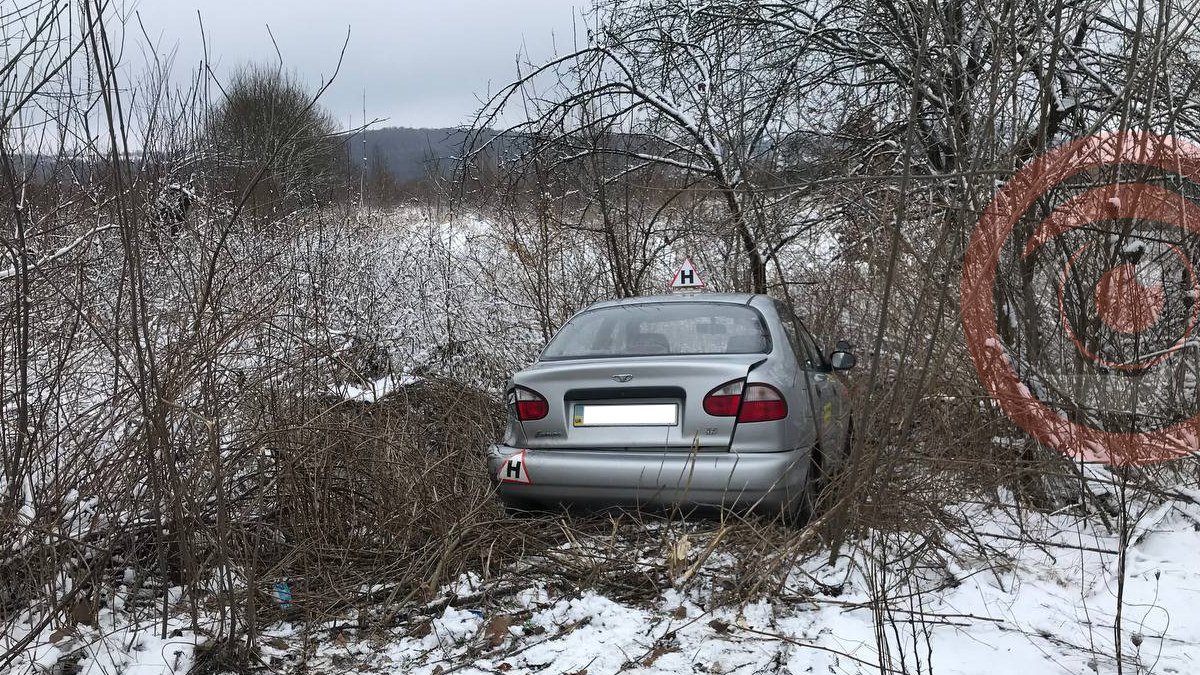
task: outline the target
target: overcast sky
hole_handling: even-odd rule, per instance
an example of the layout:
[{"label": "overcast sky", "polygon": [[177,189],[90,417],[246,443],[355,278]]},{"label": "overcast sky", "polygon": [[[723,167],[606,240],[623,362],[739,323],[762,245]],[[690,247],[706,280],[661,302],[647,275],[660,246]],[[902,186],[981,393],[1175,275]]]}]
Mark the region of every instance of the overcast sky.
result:
[{"label": "overcast sky", "polygon": [[[537,60],[551,56],[555,44],[568,49],[572,41],[572,23],[583,2],[572,0],[141,0],[132,4],[160,55],[175,52],[174,73],[185,76],[204,59],[197,10],[202,16],[213,68],[223,80],[230,70],[247,61],[278,62],[267,26],[277,41],[285,66],[301,75],[313,88],[333,72],[348,27],[350,40],[340,74],[321,102],[344,124],[361,123],[365,89],[367,118],[389,118],[382,126],[442,127],[465,123],[478,105],[477,98],[509,81],[516,74],[514,56],[524,47]],[[139,43],[143,40],[135,23],[130,26]],[[137,59],[127,52],[127,62]]]}]

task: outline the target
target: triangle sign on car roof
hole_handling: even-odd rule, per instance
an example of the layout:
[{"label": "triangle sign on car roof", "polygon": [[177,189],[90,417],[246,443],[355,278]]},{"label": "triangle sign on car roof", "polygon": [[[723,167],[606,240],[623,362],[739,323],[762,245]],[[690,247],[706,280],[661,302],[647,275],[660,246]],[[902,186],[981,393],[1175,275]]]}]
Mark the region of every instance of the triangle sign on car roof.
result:
[{"label": "triangle sign on car roof", "polygon": [[697,291],[702,289],[705,285],[698,272],[691,261],[690,257],[685,257],[683,264],[676,272],[669,285],[670,290]]}]

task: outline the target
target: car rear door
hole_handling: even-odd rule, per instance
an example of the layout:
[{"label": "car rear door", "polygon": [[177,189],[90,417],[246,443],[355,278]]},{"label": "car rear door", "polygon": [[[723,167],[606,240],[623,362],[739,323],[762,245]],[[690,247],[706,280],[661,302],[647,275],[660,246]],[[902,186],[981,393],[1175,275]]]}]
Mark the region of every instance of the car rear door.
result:
[{"label": "car rear door", "polygon": [[845,426],[844,387],[834,375],[833,370],[816,340],[798,317],[794,317],[802,341],[804,341],[810,355],[809,363],[806,369],[815,387],[820,404],[820,422],[822,430],[823,447],[830,458],[843,451]]},{"label": "car rear door", "polygon": [[797,316],[784,303],[777,303],[777,309],[795,353],[803,376],[803,382],[798,384],[807,387],[811,406],[810,414],[819,432],[822,448],[828,453],[841,452],[842,433],[839,425],[841,401],[840,385],[832,375],[832,369],[826,361],[815,340]]}]

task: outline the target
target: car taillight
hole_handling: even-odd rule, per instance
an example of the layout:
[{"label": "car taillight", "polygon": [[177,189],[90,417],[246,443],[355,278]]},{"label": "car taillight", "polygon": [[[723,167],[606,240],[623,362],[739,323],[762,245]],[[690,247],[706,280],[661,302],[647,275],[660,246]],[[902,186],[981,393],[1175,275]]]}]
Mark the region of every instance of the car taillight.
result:
[{"label": "car taillight", "polygon": [[787,416],[787,404],[781,393],[773,387],[765,384],[754,383],[746,386],[737,420],[740,423],[781,420]]},{"label": "car taillight", "polygon": [[721,385],[709,392],[703,400],[703,411],[712,416],[737,416],[740,404],[744,381],[739,379]]},{"label": "car taillight", "polygon": [[736,380],[721,385],[708,393],[703,401],[703,408],[706,413],[713,416],[737,416],[737,422],[742,423],[779,420],[787,417],[787,404],[781,393],[775,388],[769,385],[758,383],[744,384],[744,380]]},{"label": "car taillight", "polygon": [[509,397],[510,403],[514,405],[516,416],[520,421],[530,421],[544,418],[548,414],[549,408],[547,400],[541,395],[533,390],[517,387],[511,391]]}]

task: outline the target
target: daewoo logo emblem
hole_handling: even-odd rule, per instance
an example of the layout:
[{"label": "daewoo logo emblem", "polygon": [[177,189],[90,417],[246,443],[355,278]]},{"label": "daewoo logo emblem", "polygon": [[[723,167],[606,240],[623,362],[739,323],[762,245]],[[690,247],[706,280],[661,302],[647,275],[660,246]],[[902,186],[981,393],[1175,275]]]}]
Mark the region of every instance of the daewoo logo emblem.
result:
[{"label": "daewoo logo emblem", "polygon": [[619,383],[623,383],[628,382],[633,378],[633,374],[617,374],[612,376],[612,379]]}]

